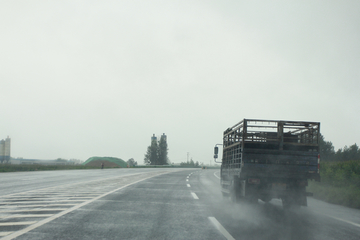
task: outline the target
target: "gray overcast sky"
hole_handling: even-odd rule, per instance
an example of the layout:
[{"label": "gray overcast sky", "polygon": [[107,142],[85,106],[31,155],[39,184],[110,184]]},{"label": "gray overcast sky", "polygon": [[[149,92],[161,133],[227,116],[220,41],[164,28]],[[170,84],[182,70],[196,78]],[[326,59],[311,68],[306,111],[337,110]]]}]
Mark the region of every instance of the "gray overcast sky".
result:
[{"label": "gray overcast sky", "polygon": [[322,134],[338,148],[359,143],[360,97],[360,1],[195,1],[139,1],[9,1],[0,2],[0,140],[8,135],[12,138],[12,157],[35,158],[39,159],[74,158],[84,160],[92,156],[114,156],[126,160],[132,157],[141,164],[153,133],[168,135],[169,157],[172,162],[186,161],[187,151],[195,161],[208,163],[212,158],[214,144],[222,142],[222,131],[245,118],[285,120],[320,121]]}]

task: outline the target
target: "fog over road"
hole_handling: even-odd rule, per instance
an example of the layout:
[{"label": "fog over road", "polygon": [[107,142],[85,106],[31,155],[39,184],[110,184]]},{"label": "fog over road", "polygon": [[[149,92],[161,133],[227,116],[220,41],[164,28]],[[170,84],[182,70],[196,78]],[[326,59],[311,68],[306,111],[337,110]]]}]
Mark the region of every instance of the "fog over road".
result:
[{"label": "fog over road", "polygon": [[110,169],[4,173],[0,173],[0,239],[245,239],[360,239],[360,211],[322,202],[308,197],[308,207],[289,211],[283,211],[280,200],[274,200],[267,204],[261,203],[251,205],[235,204],[221,195],[219,181],[219,170],[181,169],[163,169]]}]

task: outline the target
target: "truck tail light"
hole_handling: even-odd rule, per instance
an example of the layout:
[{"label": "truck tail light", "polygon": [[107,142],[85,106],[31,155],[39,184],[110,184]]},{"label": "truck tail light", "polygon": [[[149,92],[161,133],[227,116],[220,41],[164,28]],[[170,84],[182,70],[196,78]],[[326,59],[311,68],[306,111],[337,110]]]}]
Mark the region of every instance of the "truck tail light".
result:
[{"label": "truck tail light", "polygon": [[320,154],[318,154],[318,160],[317,173],[319,173],[320,167]]},{"label": "truck tail light", "polygon": [[250,178],[248,180],[249,185],[250,184],[260,184],[260,179]]}]

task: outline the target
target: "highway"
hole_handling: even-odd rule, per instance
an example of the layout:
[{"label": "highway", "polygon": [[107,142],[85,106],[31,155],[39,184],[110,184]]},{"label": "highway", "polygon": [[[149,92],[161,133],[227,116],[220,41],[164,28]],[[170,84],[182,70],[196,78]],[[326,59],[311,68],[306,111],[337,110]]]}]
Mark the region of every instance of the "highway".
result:
[{"label": "highway", "polygon": [[221,195],[219,181],[219,170],[213,169],[204,170],[198,169],[168,169],[164,168],[140,169],[109,169],[0,173],[0,239],[144,239],[275,239],[349,239],[360,240],[360,210],[330,204],[308,197],[308,206],[295,210],[283,210],[280,200],[273,200],[267,204],[260,201],[256,204],[236,204]]}]

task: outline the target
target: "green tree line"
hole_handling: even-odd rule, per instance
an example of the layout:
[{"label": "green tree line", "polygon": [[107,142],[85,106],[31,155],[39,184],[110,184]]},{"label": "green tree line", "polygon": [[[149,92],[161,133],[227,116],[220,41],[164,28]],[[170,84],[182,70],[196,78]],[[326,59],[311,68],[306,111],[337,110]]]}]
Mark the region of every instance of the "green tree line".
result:
[{"label": "green tree line", "polygon": [[360,150],[357,144],[355,142],[354,144],[350,146],[346,146],[343,148],[341,148],[336,151],[331,141],[326,141],[324,137],[321,134],[319,143],[320,147],[320,153],[321,161],[332,162],[341,162],[353,160],[360,160]]},{"label": "green tree line", "polygon": [[191,159],[191,160],[186,162],[182,162],[181,161],[180,166],[185,167],[199,167],[200,165],[198,161],[194,162],[192,158]]}]

